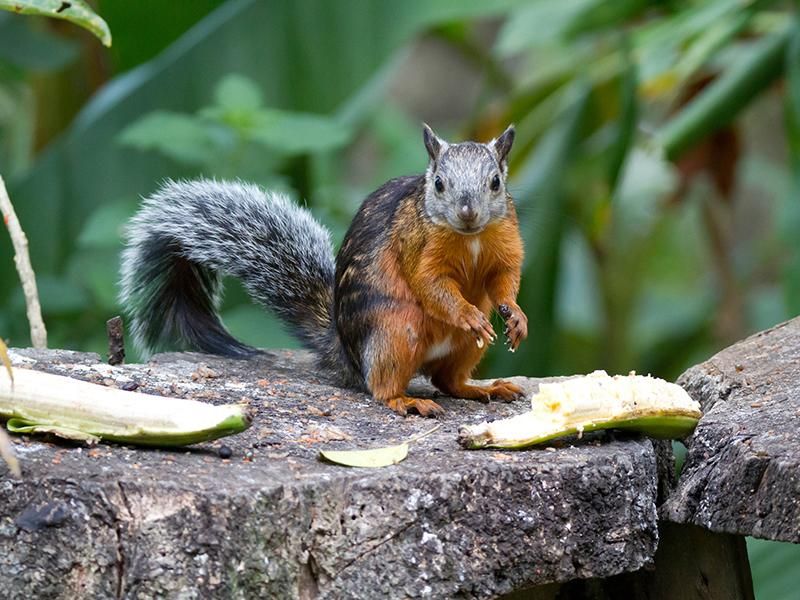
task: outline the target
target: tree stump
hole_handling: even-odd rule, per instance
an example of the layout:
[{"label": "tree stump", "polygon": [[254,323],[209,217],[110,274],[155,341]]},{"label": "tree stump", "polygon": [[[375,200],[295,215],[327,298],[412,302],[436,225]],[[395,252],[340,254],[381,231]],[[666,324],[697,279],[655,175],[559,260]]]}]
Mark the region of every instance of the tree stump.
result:
[{"label": "tree stump", "polygon": [[[334,387],[316,372],[314,358],[303,352],[267,352],[254,360],[240,361],[189,353],[158,355],[150,364],[106,365],[96,355],[63,351],[16,350],[11,352],[13,364],[127,389],[218,403],[248,401],[257,413],[253,427],[243,434],[182,450],[152,450],[102,444],[91,448],[17,437],[24,478],[16,481],[0,466],[0,587],[8,598],[151,597],[212,598],[392,598],[495,597],[527,586],[585,578],[600,578],[635,570],[652,563],[658,541],[657,516],[659,470],[656,443],[635,436],[600,433],[528,451],[465,451],[457,445],[458,425],[524,412],[528,400],[504,404],[437,398],[447,412],[437,432],[413,444],[405,462],[381,469],[352,469],[319,461],[320,448],[378,447],[395,444],[432,427],[432,421],[418,417],[401,418],[364,394]],[[538,386],[537,379],[513,378],[532,393]],[[417,381],[415,394],[432,394],[434,390]]]}]

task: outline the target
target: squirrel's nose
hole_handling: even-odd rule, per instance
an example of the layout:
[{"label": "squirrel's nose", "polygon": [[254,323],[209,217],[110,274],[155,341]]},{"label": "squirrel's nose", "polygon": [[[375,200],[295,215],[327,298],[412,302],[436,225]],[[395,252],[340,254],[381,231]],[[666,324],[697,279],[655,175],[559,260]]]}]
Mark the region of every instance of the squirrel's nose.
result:
[{"label": "squirrel's nose", "polygon": [[467,204],[463,204],[460,208],[459,213],[460,218],[467,223],[473,222],[477,218],[477,213],[471,205]]}]

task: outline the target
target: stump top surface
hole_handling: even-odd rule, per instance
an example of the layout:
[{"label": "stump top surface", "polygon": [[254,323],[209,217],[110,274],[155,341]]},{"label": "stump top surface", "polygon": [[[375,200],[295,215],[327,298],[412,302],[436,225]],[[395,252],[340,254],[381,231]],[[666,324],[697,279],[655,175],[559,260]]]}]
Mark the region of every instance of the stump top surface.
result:
[{"label": "stump top surface", "polygon": [[[162,354],[149,363],[110,367],[95,355],[65,351],[15,350],[11,357],[16,366],[36,369],[143,392],[220,403],[247,400],[257,413],[252,427],[244,433],[187,449],[157,450],[102,444],[92,448],[16,438],[25,478],[16,482],[0,469],[0,584],[4,589],[37,591],[40,598],[76,592],[145,598],[187,589],[190,597],[250,597],[254,593],[286,597],[492,597],[526,585],[634,571],[651,560],[657,544],[656,517],[657,472],[654,445],[648,440],[602,434],[528,451],[465,451],[456,442],[458,425],[524,412],[529,401],[484,404],[445,397],[437,399],[447,412],[438,431],[411,445],[408,458],[398,465],[376,469],[353,469],[319,461],[320,448],[367,448],[396,444],[431,428],[437,422],[419,417],[401,418],[364,394],[334,387],[315,371],[313,357],[303,352],[270,352],[250,361],[238,361],[191,353]],[[538,388],[537,379],[513,378],[530,392]],[[230,460],[218,457],[221,444],[232,449]],[[420,394],[433,392],[423,382],[415,382]]]},{"label": "stump top surface", "polygon": [[687,445],[687,458],[676,489],[662,508],[662,514],[670,520],[699,525],[715,531],[747,535],[776,540],[800,542],[800,362],[800,317],[752,336],[728,348],[684,373],[678,381],[702,406],[705,414]]}]

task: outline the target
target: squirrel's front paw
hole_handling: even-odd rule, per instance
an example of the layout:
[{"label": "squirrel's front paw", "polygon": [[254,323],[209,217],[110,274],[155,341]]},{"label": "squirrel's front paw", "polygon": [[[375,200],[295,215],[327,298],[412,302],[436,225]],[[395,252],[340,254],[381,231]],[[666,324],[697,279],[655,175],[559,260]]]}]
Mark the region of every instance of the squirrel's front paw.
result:
[{"label": "squirrel's front paw", "polygon": [[498,312],[504,320],[506,324],[504,331],[506,338],[506,343],[510,351],[514,352],[522,341],[527,337],[527,318],[517,304],[500,304],[498,307]]},{"label": "squirrel's front paw", "polygon": [[496,339],[496,335],[488,319],[477,307],[471,306],[462,314],[459,324],[461,328],[467,331],[471,331],[477,340],[478,347],[483,347],[484,343],[492,344]]}]

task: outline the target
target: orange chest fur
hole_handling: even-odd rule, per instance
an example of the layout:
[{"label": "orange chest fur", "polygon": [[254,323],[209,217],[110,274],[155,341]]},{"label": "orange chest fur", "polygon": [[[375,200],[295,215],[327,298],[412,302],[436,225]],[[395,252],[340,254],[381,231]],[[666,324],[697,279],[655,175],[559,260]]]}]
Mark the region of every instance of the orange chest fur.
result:
[{"label": "orange chest fur", "polygon": [[466,236],[444,229],[433,232],[417,247],[410,246],[400,255],[406,271],[416,270],[417,280],[423,282],[433,282],[442,278],[447,278],[453,280],[466,300],[476,305],[480,304],[486,295],[487,282],[499,272],[506,270],[519,270],[522,257],[522,250],[518,232],[514,225],[503,221],[492,224],[479,234]]},{"label": "orange chest fur", "polygon": [[433,261],[435,267],[425,266],[431,271],[422,280],[446,277],[456,282],[460,291],[466,300],[476,305],[485,297],[486,281],[497,268],[497,258],[494,254],[494,247],[490,244],[480,235],[468,236],[453,234],[431,242],[425,250],[436,257]]}]

